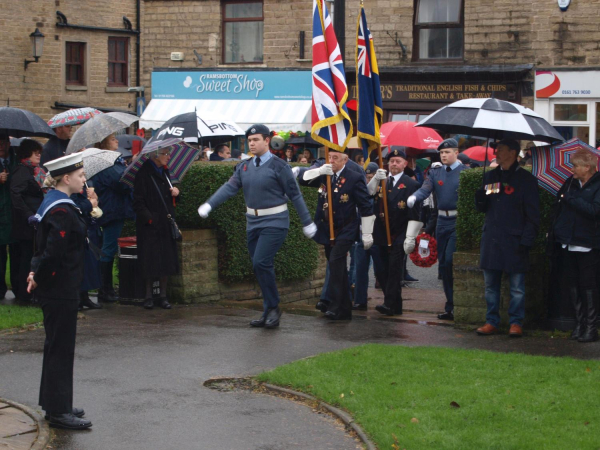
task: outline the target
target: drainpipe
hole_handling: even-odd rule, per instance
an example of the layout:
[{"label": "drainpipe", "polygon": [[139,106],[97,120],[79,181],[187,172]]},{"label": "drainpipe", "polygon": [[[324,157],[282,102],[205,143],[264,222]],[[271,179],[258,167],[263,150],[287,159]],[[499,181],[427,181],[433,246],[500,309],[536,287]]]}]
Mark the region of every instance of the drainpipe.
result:
[{"label": "drainpipe", "polygon": [[[141,0],[136,0],[136,28],[138,32],[136,36],[136,86],[140,86],[140,82],[141,78],[140,73],[140,59],[141,61],[140,52],[140,37],[141,31],[140,27],[141,15]],[[143,92],[138,92],[136,98],[139,98],[140,96],[145,95]],[[137,100],[136,102],[136,111],[137,109]]]}]

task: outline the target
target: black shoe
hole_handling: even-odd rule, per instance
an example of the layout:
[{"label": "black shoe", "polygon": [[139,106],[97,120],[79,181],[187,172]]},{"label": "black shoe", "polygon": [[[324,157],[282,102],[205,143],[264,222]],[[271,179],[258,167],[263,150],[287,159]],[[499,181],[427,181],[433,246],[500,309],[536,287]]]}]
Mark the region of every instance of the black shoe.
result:
[{"label": "black shoe", "polygon": [[259,318],[259,319],[252,320],[250,323],[250,326],[255,327],[264,327],[266,322],[266,318],[264,315]]},{"label": "black shoe", "polygon": [[329,303],[322,300],[320,300],[315,306],[315,308],[323,313],[327,312],[327,311],[329,304]]},{"label": "black shoe", "polygon": [[394,314],[395,313],[391,309],[384,305],[378,305],[374,308],[380,313],[389,316],[393,316]]},{"label": "black shoe", "polygon": [[72,414],[77,417],[80,418],[84,416],[85,415],[85,411],[81,408],[73,408],[72,410]]},{"label": "black shoe", "polygon": [[55,415],[46,415],[45,417],[51,427],[58,428],[75,430],[79,430],[86,429],[92,426],[92,422],[90,420],[84,419],[77,417],[73,414],[59,414]]},{"label": "black shoe", "polygon": [[167,298],[163,298],[161,299],[159,304],[161,308],[166,309],[171,309],[172,307],[172,305],[168,302]]},{"label": "black shoe", "polygon": [[271,309],[267,312],[265,324],[265,328],[275,328],[279,326],[280,322],[281,314],[282,314],[280,308],[276,307],[278,308]]},{"label": "black shoe", "polygon": [[154,305],[154,302],[152,298],[148,299],[146,299],[143,305],[144,308],[149,310],[153,309]]},{"label": "black shoe", "polygon": [[438,317],[439,320],[454,320],[454,316],[452,312],[444,312],[446,313],[439,314]]},{"label": "black shoe", "polygon": [[367,304],[360,304],[354,303],[352,307],[352,310],[356,310],[365,311],[368,309]]},{"label": "black shoe", "polygon": [[93,302],[90,298],[88,292],[82,291],[80,294],[80,302],[79,304],[81,308],[86,307],[90,309],[102,309],[102,305]]},{"label": "black shoe", "polygon": [[405,272],[404,277],[404,281],[409,282],[418,282],[419,280],[413,277],[407,272]]},{"label": "black shoe", "polygon": [[340,313],[335,313],[331,311],[327,311],[325,314],[325,317],[331,320],[336,321],[348,320],[352,320],[352,315],[351,311]]}]

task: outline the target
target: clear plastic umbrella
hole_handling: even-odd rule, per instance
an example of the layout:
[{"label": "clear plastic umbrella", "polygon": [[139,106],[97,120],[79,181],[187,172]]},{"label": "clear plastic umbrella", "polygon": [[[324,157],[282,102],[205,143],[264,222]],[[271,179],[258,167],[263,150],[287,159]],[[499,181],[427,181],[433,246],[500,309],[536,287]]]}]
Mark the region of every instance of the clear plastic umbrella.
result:
[{"label": "clear plastic umbrella", "polygon": [[116,112],[112,112],[95,116],[82,125],[74,134],[69,143],[67,149],[66,154],[70,154],[78,151],[88,146],[101,141],[105,138],[114,133],[128,127],[133,123],[139,120],[139,117],[129,114]]}]

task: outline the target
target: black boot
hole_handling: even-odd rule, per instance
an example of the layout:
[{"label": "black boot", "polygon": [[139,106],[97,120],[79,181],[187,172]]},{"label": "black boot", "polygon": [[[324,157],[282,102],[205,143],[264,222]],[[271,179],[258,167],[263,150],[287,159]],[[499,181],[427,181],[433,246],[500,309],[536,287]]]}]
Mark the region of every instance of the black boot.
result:
[{"label": "black boot", "polygon": [[597,305],[596,305],[598,294],[598,289],[589,289],[582,292],[583,294],[585,304],[584,313],[585,321],[586,325],[585,330],[579,338],[578,341],[584,343],[598,341],[598,334],[596,322],[597,320]]},{"label": "black boot", "polygon": [[114,290],[113,285],[112,273],[113,263],[112,261],[108,262],[104,262],[100,262],[101,267],[102,283],[102,288],[98,292],[98,301],[101,302],[112,303],[118,301],[118,298]]},{"label": "black boot", "polygon": [[574,329],[570,337],[571,340],[578,340],[581,336],[585,329],[585,325],[584,306],[577,287],[569,287],[569,295],[570,301],[573,306],[575,313],[576,324]]},{"label": "black boot", "polygon": [[91,300],[87,291],[81,291],[80,294],[80,308],[86,307],[90,309],[101,309],[102,305],[95,303]]}]

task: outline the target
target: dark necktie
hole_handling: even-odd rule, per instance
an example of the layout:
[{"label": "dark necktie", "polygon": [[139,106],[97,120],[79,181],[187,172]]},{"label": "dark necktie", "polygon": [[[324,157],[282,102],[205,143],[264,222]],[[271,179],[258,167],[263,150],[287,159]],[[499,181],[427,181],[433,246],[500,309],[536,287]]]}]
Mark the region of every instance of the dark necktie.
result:
[{"label": "dark necktie", "polygon": [[261,162],[261,161],[260,157],[256,157],[256,167],[259,167]]},{"label": "dark necktie", "polygon": [[389,180],[389,186],[391,190],[394,186],[394,184],[395,180],[393,176],[391,176]]},{"label": "dark necktie", "polygon": [[450,172],[452,170],[450,166],[446,166],[446,172]]},{"label": "dark necktie", "polygon": [[332,185],[335,186],[337,182],[337,174],[334,174],[332,178]]}]

